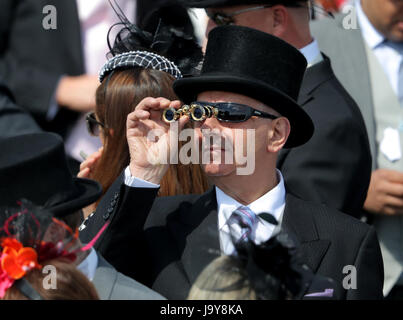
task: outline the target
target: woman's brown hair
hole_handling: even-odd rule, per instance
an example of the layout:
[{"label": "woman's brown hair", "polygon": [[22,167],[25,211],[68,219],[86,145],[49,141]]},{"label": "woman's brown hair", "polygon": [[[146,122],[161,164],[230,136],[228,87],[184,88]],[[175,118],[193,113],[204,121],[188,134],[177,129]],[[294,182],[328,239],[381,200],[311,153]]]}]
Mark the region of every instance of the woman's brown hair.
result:
[{"label": "woman's brown hair", "polygon": [[[62,258],[58,258],[40,264],[44,266],[50,265],[55,267],[56,273],[56,288],[52,288],[46,289],[44,286],[44,278],[49,275],[37,269],[32,270],[24,277],[44,300],[99,300],[98,294],[93,284],[89,281],[87,277],[77,269],[75,264]],[[7,290],[3,299],[6,300],[29,300],[26,296],[20,292],[16,286],[13,286]]]},{"label": "woman's brown hair", "polygon": [[[104,150],[92,174],[92,178],[100,182],[105,192],[124,169],[129,165],[130,157],[126,137],[126,119],[128,114],[132,112],[140,101],[147,97],[164,97],[171,100],[176,100],[177,98],[172,88],[174,77],[162,71],[140,68],[117,70],[105,78],[96,91],[96,115],[99,121],[105,125],[104,134]],[[194,164],[186,165],[179,164],[170,166],[161,183],[159,196],[170,196],[180,194],[202,193],[206,191],[208,187],[207,180],[199,165]]]}]

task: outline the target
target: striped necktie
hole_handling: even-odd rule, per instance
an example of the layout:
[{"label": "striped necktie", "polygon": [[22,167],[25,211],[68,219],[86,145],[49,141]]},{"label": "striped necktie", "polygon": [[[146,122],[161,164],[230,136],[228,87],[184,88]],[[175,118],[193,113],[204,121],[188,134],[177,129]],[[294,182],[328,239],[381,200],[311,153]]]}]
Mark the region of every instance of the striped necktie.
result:
[{"label": "striped necktie", "polygon": [[241,206],[235,210],[232,214],[230,218],[230,227],[232,223],[233,224],[236,224],[240,226],[241,230],[241,235],[238,241],[238,242],[243,241],[247,241],[251,235],[255,228],[257,223],[258,219],[256,215],[252,210],[245,206]]}]

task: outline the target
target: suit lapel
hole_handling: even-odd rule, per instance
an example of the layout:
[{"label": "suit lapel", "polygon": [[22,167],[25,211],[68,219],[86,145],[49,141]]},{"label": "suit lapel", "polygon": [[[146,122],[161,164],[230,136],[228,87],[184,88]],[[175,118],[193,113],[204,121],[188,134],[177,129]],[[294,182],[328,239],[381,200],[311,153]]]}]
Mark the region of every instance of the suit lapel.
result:
[{"label": "suit lapel", "polygon": [[197,277],[206,266],[214,259],[220,255],[218,227],[217,206],[214,187],[196,200],[192,206],[190,211],[182,210],[176,223],[175,229],[180,228],[182,236],[176,232],[178,244],[181,239],[185,233],[186,238],[181,258],[182,263],[190,284],[194,283]]},{"label": "suit lapel", "polygon": [[324,82],[328,80],[334,76],[334,75],[330,67],[330,61],[328,57],[322,53],[324,60],[310,67],[306,70],[302,84],[301,89],[298,100],[298,102],[302,107],[309,102],[314,98],[313,94],[316,89]]},{"label": "suit lapel", "polygon": [[[214,188],[198,198],[192,205],[190,210],[180,210],[178,215],[169,222],[169,228],[179,248],[183,248],[181,259],[183,267],[190,284],[192,284],[196,281],[197,277],[210,262],[221,255],[218,228],[217,206],[215,192]],[[286,204],[282,224],[282,228],[287,232],[294,236],[297,242],[300,253],[304,262],[315,272],[316,272],[321,262],[329,247],[331,242],[326,239],[320,239],[316,227],[310,208],[304,202],[287,193]],[[186,239],[183,245],[183,235]]]},{"label": "suit lapel", "polygon": [[322,259],[329,247],[331,241],[324,239],[320,239],[316,229],[316,225],[309,207],[305,205],[305,202],[298,199],[290,194],[287,194],[286,199],[286,203],[282,225],[282,228],[287,232],[294,234],[296,237],[299,245],[298,250],[301,255],[304,262],[311,268],[313,272],[316,272]]}]

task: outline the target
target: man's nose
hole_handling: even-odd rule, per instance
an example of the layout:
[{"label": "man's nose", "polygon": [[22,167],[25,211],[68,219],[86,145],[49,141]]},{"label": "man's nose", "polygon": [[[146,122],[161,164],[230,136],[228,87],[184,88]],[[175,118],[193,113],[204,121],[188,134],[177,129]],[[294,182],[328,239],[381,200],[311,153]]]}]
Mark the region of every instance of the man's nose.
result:
[{"label": "man's nose", "polygon": [[200,128],[203,129],[220,129],[221,127],[221,125],[219,121],[215,118],[208,118],[201,122],[201,124]]},{"label": "man's nose", "polygon": [[207,132],[215,131],[217,130],[221,131],[221,126],[218,120],[214,118],[208,118],[204,120],[199,122],[196,122],[195,128],[196,134],[199,139],[202,139],[203,137],[203,130],[205,130],[205,134]]}]

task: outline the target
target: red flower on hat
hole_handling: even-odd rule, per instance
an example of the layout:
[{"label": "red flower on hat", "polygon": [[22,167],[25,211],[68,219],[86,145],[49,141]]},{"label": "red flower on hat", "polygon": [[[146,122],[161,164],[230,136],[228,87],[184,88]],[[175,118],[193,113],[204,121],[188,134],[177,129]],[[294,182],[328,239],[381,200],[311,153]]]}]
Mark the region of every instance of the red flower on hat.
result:
[{"label": "red flower on hat", "polygon": [[3,251],[1,257],[1,267],[2,271],[6,273],[10,278],[16,280],[21,278],[30,270],[35,268],[40,269],[41,267],[38,263],[37,259],[37,255],[36,251],[32,248],[28,247],[24,247],[20,242],[15,239],[11,238],[5,238],[2,242]]},{"label": "red flower on hat", "polygon": [[1,240],[1,246],[3,250],[0,254],[0,298],[4,297],[6,290],[12,286],[15,280],[22,278],[28,271],[34,268],[41,268],[37,261],[37,253],[33,248],[25,247],[17,240],[13,238],[5,238]]}]

